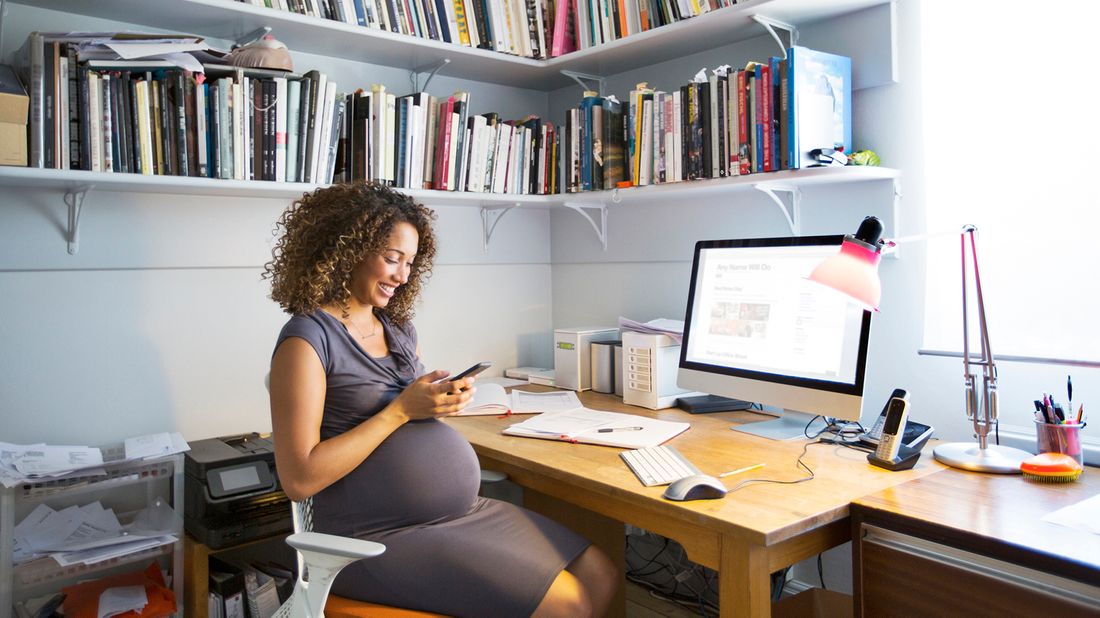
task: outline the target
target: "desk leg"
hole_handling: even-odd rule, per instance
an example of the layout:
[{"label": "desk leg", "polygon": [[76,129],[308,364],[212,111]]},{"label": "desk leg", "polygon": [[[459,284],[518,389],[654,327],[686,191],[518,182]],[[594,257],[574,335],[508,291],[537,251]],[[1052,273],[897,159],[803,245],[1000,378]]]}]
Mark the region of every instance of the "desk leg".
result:
[{"label": "desk leg", "polygon": [[206,545],[197,541],[190,536],[185,534],[184,545],[184,615],[188,618],[208,618],[208,593],[209,567],[208,560],[211,551]]},{"label": "desk leg", "polygon": [[[531,510],[546,516],[560,523],[591,540],[594,544],[605,552],[623,575],[622,579],[625,583],[625,548],[626,542],[624,525],[620,522],[524,487],[524,505]],[[625,588],[621,586],[612,602],[608,614],[608,618],[620,618],[626,616]]]},{"label": "desk leg", "polygon": [[719,576],[719,589],[720,617],[752,617],[763,618],[771,616],[771,595],[770,574],[768,570],[767,552],[765,548],[738,542],[727,536],[723,536],[722,541]]}]

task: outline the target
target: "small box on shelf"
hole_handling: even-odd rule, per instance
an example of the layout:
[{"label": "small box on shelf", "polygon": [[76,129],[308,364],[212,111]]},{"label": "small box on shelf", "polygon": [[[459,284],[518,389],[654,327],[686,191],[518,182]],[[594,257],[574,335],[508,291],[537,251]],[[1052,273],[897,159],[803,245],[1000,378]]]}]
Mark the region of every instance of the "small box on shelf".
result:
[{"label": "small box on shelf", "polygon": [[0,165],[27,166],[27,125],[29,98],[24,87],[11,66],[0,64]]}]

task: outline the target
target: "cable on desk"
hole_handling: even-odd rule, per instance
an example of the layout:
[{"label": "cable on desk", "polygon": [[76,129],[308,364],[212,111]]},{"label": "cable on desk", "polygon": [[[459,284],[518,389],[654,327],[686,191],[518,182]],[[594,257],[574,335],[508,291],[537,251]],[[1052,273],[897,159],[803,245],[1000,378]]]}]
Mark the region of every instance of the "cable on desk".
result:
[{"label": "cable on desk", "polygon": [[817,556],[817,567],[822,590],[828,590],[824,581],[823,570],[822,558],[822,554],[820,552]]}]

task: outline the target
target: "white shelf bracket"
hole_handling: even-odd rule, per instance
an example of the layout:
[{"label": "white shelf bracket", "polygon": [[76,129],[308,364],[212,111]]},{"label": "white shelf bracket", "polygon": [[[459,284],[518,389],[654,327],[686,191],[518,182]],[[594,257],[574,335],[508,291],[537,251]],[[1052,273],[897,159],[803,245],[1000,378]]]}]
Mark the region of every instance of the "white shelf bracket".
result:
[{"label": "white shelf bracket", "polygon": [[518,202],[509,206],[482,206],[481,211],[483,238],[483,247],[485,252],[488,252],[491,237],[499,221],[506,213],[512,209],[521,206]]},{"label": "white shelf bracket", "polygon": [[64,201],[67,207],[68,213],[68,218],[66,234],[67,248],[69,254],[73,255],[77,254],[79,247],[79,232],[80,220],[86,195],[94,187],[89,185],[74,189],[67,189],[64,195]]},{"label": "white shelf bracket", "polygon": [[[607,205],[604,203],[597,203],[575,202],[565,201],[562,205],[573,210],[581,215],[590,223],[602,245],[604,251],[607,251]],[[588,214],[590,210],[599,212],[600,222],[597,224],[592,215]]]},{"label": "white shelf bracket", "polygon": [[[796,26],[758,14],[753,16],[753,20],[762,25],[773,38],[776,42],[784,59],[787,57],[786,53],[787,47],[796,45],[798,38],[798,31]],[[780,37],[776,32],[776,28],[787,31],[788,35],[789,45],[785,46]]]},{"label": "white shelf bracket", "polygon": [[[895,178],[892,180],[893,190],[892,215],[892,220],[890,224],[892,231],[886,234],[887,238],[901,238],[900,223],[900,213],[902,192],[901,189],[900,179]],[[895,259],[900,259],[899,247],[895,246],[893,252],[884,252],[885,257]]]},{"label": "white shelf bracket", "polygon": [[[438,63],[430,65],[424,65],[413,69],[410,74],[410,78],[413,84],[414,92],[421,92],[426,91],[431,81],[438,72],[444,67],[452,61],[448,58],[445,58]],[[423,85],[419,86],[419,79],[420,73],[428,72],[429,74]]]},{"label": "white shelf bracket", "polygon": [[572,79],[578,83],[583,91],[593,90],[586,82],[586,80],[597,82],[597,92],[602,97],[605,90],[605,78],[601,76],[583,73],[567,70],[560,70],[560,73]]},{"label": "white shelf bracket", "polygon": [[[766,194],[776,205],[785,217],[792,235],[799,235],[801,228],[800,206],[801,196],[801,191],[798,187],[772,184],[753,184],[753,188]],[[790,194],[790,207],[777,194],[778,191]]]}]

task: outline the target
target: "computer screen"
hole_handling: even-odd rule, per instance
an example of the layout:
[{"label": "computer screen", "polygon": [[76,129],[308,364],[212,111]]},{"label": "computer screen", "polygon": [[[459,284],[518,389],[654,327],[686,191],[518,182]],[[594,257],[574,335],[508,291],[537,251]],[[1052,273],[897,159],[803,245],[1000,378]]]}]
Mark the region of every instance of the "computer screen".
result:
[{"label": "computer screen", "polygon": [[813,415],[856,421],[860,418],[871,313],[836,292],[805,278],[822,260],[836,254],[844,236],[823,236],[701,241],[696,244],[691,275],[677,384],[681,387],[785,409],[780,419],[735,427],[740,430],[779,439],[799,436]]}]

